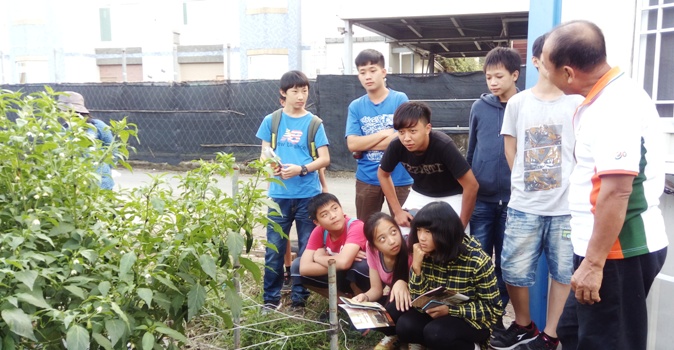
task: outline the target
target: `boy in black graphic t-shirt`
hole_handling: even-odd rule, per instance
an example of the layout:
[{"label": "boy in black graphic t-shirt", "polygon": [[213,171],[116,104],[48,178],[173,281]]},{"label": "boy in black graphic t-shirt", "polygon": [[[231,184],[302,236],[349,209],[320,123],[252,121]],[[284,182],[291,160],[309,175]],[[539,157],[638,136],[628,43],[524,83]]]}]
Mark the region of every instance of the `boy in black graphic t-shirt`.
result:
[{"label": "boy in black graphic t-shirt", "polygon": [[[441,132],[433,131],[430,124],[431,110],[426,104],[419,102],[407,102],[399,106],[393,117],[394,128],[399,131],[399,138],[391,141],[381,160],[378,176],[384,194],[393,211],[396,222],[402,227],[408,227],[412,217],[405,209],[418,209],[433,201],[444,201],[451,205],[459,215],[466,229],[475,204],[478,184],[469,165],[449,136]],[[399,203],[391,179],[391,173],[398,163],[402,164],[414,180],[410,194],[404,204]]]}]

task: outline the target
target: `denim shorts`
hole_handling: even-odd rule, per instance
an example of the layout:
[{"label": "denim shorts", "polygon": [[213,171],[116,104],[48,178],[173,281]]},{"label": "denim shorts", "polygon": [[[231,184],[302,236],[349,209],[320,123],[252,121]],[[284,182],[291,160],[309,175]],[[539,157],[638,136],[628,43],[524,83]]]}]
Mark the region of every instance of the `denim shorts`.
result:
[{"label": "denim shorts", "polygon": [[570,238],[570,215],[554,216],[544,216],[525,213],[508,207],[501,262],[502,276],[504,281],[509,285],[520,287],[530,287],[534,285],[536,277],[535,275],[539,258],[542,252],[545,252],[550,275],[554,280],[562,284],[570,284],[570,280],[573,273],[573,251]]}]

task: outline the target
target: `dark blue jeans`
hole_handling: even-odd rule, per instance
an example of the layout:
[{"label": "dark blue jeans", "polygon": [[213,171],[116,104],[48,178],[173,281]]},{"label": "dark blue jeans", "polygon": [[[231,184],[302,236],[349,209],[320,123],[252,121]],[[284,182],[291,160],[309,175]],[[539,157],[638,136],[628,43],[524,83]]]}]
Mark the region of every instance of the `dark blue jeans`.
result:
[{"label": "dark blue jeans", "polygon": [[501,265],[501,258],[507,214],[508,202],[496,203],[486,202],[477,200],[470,221],[470,233],[480,242],[483,249],[489,256],[495,256],[495,274],[497,278],[499,291],[501,296],[501,299],[504,310],[509,301],[506,285],[502,278]]},{"label": "dark blue jeans", "polygon": [[[647,349],[648,323],[646,299],[653,281],[661,269],[665,261],[667,253],[667,247],[659,251],[630,258],[613,260],[606,260],[603,271],[603,278],[599,293],[601,301],[592,305],[581,304],[577,301],[574,290],[570,292],[557,328],[558,336],[564,350],[607,349],[624,350]],[[584,258],[574,254],[574,269],[578,268]]]},{"label": "dark blue jeans", "polygon": [[[263,287],[264,291],[263,298],[265,303],[279,304],[281,297],[281,291],[283,283],[284,269],[284,254],[289,240],[283,237],[273,229],[271,224],[267,226],[267,241],[276,247],[278,252],[268,247],[266,248]],[[270,219],[280,225],[285,234],[289,235],[293,221],[295,222],[298,239],[298,257],[302,255],[312,231],[315,227],[315,225],[309,216],[307,205],[311,198],[295,199],[286,199],[272,198],[273,201],[279,205],[282,215],[269,215]],[[291,301],[301,303],[305,302],[309,295],[309,291],[301,285],[293,285],[291,295]],[[268,213],[274,212],[274,209],[269,208]]]},{"label": "dark blue jeans", "polygon": [[[337,291],[347,294],[355,294],[350,283],[355,283],[358,288],[363,292],[370,290],[369,267],[366,260],[360,261],[354,261],[350,269],[348,270],[336,271]],[[304,276],[300,275],[300,258],[296,258],[292,263],[291,268],[291,274],[293,281],[293,285],[298,284],[306,286],[312,286],[327,289],[329,288],[327,274],[322,276]]]}]

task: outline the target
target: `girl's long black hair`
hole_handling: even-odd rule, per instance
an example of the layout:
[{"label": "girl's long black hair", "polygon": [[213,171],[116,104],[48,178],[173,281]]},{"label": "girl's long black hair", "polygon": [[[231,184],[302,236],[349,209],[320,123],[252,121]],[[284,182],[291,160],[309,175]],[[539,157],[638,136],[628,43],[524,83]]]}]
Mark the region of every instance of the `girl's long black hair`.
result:
[{"label": "girl's long black hair", "polygon": [[411,223],[411,230],[408,243],[412,246],[419,241],[417,230],[420,228],[424,228],[431,232],[435,247],[435,251],[431,253],[431,256],[436,263],[445,264],[455,260],[461,255],[467,253],[467,249],[463,242],[465,233],[462,222],[457,214],[450,205],[444,202],[436,201],[428,204],[418,211]]},{"label": "girl's long black hair", "polygon": [[403,238],[399,227],[393,218],[387,214],[382,212],[378,212],[370,216],[371,217],[364,223],[364,233],[369,245],[371,249],[376,249],[374,242],[374,236],[376,228],[383,219],[393,224],[401,237],[401,246],[394,265],[392,283],[394,283],[401,279],[408,283],[409,277],[408,252],[406,240]]}]

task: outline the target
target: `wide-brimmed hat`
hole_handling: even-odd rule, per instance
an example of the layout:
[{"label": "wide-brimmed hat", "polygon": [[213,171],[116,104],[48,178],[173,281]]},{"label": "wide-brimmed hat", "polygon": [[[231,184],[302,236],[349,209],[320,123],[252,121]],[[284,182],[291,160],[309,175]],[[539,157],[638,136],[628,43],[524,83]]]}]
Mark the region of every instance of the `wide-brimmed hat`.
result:
[{"label": "wide-brimmed hat", "polygon": [[81,94],[71,91],[65,91],[63,95],[59,95],[58,100],[59,106],[62,110],[66,110],[71,109],[78,113],[85,114],[89,114],[89,110],[85,107],[84,98]]}]

